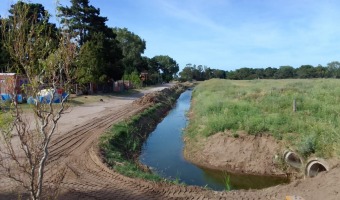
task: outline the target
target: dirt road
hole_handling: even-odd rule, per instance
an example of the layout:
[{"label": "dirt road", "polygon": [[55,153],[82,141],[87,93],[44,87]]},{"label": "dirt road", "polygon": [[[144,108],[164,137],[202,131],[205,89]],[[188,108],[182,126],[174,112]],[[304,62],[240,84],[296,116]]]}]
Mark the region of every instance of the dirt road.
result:
[{"label": "dirt road", "polygon": [[[141,110],[145,109],[148,105],[143,106],[132,104],[132,101],[139,97],[138,96],[130,97],[112,97],[103,101],[73,108],[71,112],[63,116],[58,129],[58,133],[51,144],[50,157],[48,165],[49,170],[54,171],[59,168],[55,166],[62,166],[66,168],[66,175],[61,186],[62,191],[58,199],[284,199],[288,195],[299,195],[307,199],[340,199],[339,189],[340,173],[339,167],[327,173],[324,173],[313,179],[299,180],[288,185],[269,188],[262,190],[219,192],[209,190],[202,188],[190,186],[181,186],[171,185],[164,183],[155,183],[137,179],[128,178],[117,173],[108,168],[102,161],[98,152],[97,145],[99,136],[109,128],[113,124],[135,114]],[[5,180],[0,180],[0,191],[13,188],[13,184],[4,184]],[[16,196],[6,196],[3,191],[0,199],[17,198]],[[163,89],[158,87],[156,90]]]}]

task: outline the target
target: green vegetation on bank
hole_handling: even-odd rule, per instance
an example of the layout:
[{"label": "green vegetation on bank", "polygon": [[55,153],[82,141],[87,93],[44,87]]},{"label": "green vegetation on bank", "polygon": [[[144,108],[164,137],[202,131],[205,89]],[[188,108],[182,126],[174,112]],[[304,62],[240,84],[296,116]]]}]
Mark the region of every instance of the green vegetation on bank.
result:
[{"label": "green vegetation on bank", "polygon": [[[187,137],[192,138],[202,135],[207,137],[218,132],[223,132],[229,130],[236,134],[236,131],[244,131],[249,134],[255,135],[262,134],[271,134],[276,138],[285,142],[288,147],[294,148],[307,158],[311,154],[328,157],[340,155],[340,130],[339,126],[340,122],[340,80],[332,79],[286,80],[254,80],[242,81],[213,79],[202,83],[197,86],[193,93],[193,103],[191,107],[192,114],[190,119],[190,123],[186,131]],[[293,113],[293,101],[295,100],[297,110]]]},{"label": "green vegetation on bank", "polygon": [[[142,169],[138,165],[138,156],[142,145],[146,138],[139,133],[143,127],[139,124],[143,119],[145,117],[151,118],[155,120],[160,117],[155,112],[163,105],[160,103],[158,103],[139,114],[134,116],[127,120],[121,122],[114,125],[110,131],[101,137],[100,142],[100,147],[105,157],[107,163],[121,174],[131,177],[136,177],[144,179],[159,181],[163,179],[155,174],[150,173]],[[145,124],[146,126],[149,124]]]},{"label": "green vegetation on bank", "polygon": [[180,94],[185,90],[187,86],[182,86],[178,85],[169,89],[165,89],[154,96],[148,97],[148,94],[145,98],[149,98],[155,101],[153,105],[140,113],[114,125],[110,131],[109,131],[100,138],[100,143],[99,145],[102,153],[107,164],[120,173],[127,176],[155,181],[166,181],[158,175],[151,172],[140,164],[138,158],[143,144],[146,140],[148,136],[166,114],[170,110]]}]

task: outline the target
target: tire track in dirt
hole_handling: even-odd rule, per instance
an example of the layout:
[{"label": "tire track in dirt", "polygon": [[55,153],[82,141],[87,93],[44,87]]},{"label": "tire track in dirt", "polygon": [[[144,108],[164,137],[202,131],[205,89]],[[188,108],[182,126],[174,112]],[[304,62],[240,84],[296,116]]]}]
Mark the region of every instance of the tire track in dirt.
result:
[{"label": "tire track in dirt", "polygon": [[[198,199],[206,196],[210,198],[214,196],[212,191],[207,190],[197,187],[174,186],[166,183],[155,183],[137,179],[128,178],[113,171],[106,166],[98,156],[98,151],[97,144],[99,136],[108,129],[111,125],[128,117],[148,107],[148,105],[141,106],[135,105],[126,105],[114,113],[110,112],[87,123],[82,126],[79,126],[58,138],[51,143],[49,162],[46,169],[52,169],[58,162],[62,162],[63,166],[67,166],[67,173],[62,185],[63,191],[61,195],[62,199],[182,199]],[[48,179],[52,179],[50,176]]]},{"label": "tire track in dirt", "polygon": [[89,137],[94,136],[100,136],[95,131],[101,130],[105,131],[107,129],[117,120],[129,114],[130,111],[134,113],[139,111],[137,108],[137,110],[133,107],[129,107],[127,108],[123,108],[114,114],[107,114],[102,117],[96,118],[85,124],[74,129],[63,136],[58,138],[54,141],[52,143],[50,147],[50,153],[49,162],[55,161],[59,159],[64,156],[69,155],[67,154],[74,151],[77,149],[81,148],[81,146]]},{"label": "tire track in dirt", "polygon": [[[97,164],[95,166],[93,159],[89,159],[89,153],[88,149],[95,144],[100,134],[103,132],[114,123],[134,114],[135,113],[145,108],[143,107],[135,107],[130,105],[121,109],[117,112],[106,115],[95,120],[84,126],[79,127],[65,135],[63,138],[58,138],[51,146],[50,165],[53,165],[53,161],[59,161],[61,157],[65,157],[62,162],[66,164],[70,169],[71,172],[76,175],[76,183],[71,181],[72,184],[68,184],[68,179],[66,178],[63,184],[73,191],[82,191],[82,196],[88,193],[85,191],[92,191],[90,196],[94,195],[94,190],[106,188],[109,183],[116,185],[115,181],[113,182],[110,180],[117,180],[117,176],[107,176],[108,170],[99,169]],[[116,184],[120,186],[120,191],[127,187],[123,184]],[[96,162],[101,162],[101,159],[96,159]],[[106,171],[106,174],[102,175],[100,174]],[[69,178],[73,176],[65,176]],[[106,182],[104,185],[102,181]]]}]

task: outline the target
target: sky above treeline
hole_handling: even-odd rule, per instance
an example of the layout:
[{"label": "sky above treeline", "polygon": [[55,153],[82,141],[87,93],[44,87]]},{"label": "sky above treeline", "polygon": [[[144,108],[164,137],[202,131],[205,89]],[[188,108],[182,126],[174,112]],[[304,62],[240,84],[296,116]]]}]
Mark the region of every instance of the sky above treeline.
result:
[{"label": "sky above treeline", "polygon": [[[296,67],[307,64],[315,66],[319,64],[324,66],[331,61],[340,61],[340,0],[324,0],[320,1],[312,0],[90,0],[90,4],[100,9],[101,15],[108,18],[107,26],[113,27],[127,28],[145,40],[147,45],[144,55],[151,58],[156,55],[168,55],[177,61],[181,70],[188,64],[205,65],[213,69],[232,70],[244,67],[256,68],[277,67],[288,65]],[[56,0],[31,0],[32,3],[41,3],[52,15],[56,15]],[[0,9],[0,15],[6,17],[10,6],[15,0],[1,0]],[[70,5],[70,0],[60,0],[61,5]]]}]

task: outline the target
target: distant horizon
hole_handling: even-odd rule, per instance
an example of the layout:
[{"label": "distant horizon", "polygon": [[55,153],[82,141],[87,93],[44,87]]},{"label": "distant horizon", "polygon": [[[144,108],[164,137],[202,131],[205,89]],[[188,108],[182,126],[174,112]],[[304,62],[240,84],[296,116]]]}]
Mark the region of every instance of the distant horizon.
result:
[{"label": "distant horizon", "polygon": [[[295,69],[297,69],[301,67],[302,66],[304,66],[309,65],[314,67],[314,68],[319,66],[320,65],[323,67],[327,67],[328,63],[335,62],[339,62],[337,61],[331,61],[329,62],[328,62],[324,65],[318,64],[318,65],[303,64],[299,66],[295,67],[291,65],[281,65],[277,67],[270,66],[264,67],[243,67],[227,70],[223,70],[226,71],[233,71],[244,68],[255,69],[259,69],[274,68],[279,69],[281,67],[288,67],[286,66],[293,67]],[[187,64],[192,64],[193,68],[194,66],[195,64],[195,67],[199,66],[201,64],[197,64],[189,63]],[[214,69],[222,70],[224,69],[215,68],[211,68],[211,67],[209,68]],[[185,66],[183,68],[187,66],[185,64]],[[206,65],[202,65],[203,67]],[[205,66],[208,67],[210,66]]]},{"label": "distant horizon", "polygon": [[[90,0],[90,5],[100,9],[100,15],[108,18],[107,25],[113,27],[126,28],[139,36],[146,41],[146,49],[143,55],[151,58],[157,55],[167,55],[173,58],[179,65],[180,71],[189,63],[227,71],[243,68],[277,68],[288,65],[297,68],[302,65],[325,66],[330,62],[340,60],[340,52],[338,48],[340,44],[340,28],[336,19],[340,19],[340,2],[335,0],[324,1],[292,0],[285,1],[257,0],[248,1],[242,0],[212,0],[208,2],[201,0],[194,1],[190,0],[183,1],[177,0],[114,0],[108,1]],[[55,10],[56,0],[32,0],[31,3],[40,3],[55,17]],[[0,16],[6,17],[11,4],[17,2],[12,0],[4,0],[0,9]],[[61,5],[71,5],[69,0],[60,0]],[[50,19],[55,24],[55,18]]]}]

